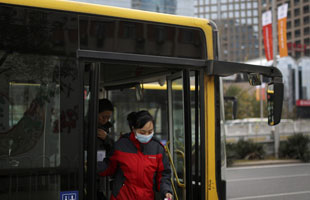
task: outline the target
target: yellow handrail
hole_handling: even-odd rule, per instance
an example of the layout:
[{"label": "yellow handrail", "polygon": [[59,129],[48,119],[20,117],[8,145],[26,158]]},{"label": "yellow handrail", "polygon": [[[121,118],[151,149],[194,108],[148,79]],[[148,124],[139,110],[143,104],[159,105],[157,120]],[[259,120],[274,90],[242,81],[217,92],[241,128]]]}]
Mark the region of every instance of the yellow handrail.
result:
[{"label": "yellow handrail", "polygon": [[[168,146],[170,142],[168,141],[166,145],[165,144],[165,149],[168,155],[169,159],[174,175],[175,176],[178,187],[185,188],[185,184],[180,182],[180,181],[178,177],[177,172],[172,159],[170,151]],[[182,157],[184,161],[185,159],[185,157],[183,152],[179,150],[175,150],[175,152],[180,154]],[[182,171],[185,171],[184,166],[183,168],[184,170]],[[185,175],[185,172],[184,173]]]},{"label": "yellow handrail", "polygon": [[175,200],[178,200],[178,196],[173,182],[173,180],[171,177],[171,181],[174,194]]}]

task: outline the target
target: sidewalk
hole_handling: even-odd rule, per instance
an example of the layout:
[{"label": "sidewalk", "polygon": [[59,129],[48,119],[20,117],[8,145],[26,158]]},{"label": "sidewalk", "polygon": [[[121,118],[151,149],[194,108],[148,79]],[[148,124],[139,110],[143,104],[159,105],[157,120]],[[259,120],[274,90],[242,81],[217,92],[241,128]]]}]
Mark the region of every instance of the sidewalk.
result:
[{"label": "sidewalk", "polygon": [[291,159],[291,160],[286,159],[284,160],[278,160],[274,159],[276,160],[247,160],[249,161],[242,160],[236,161],[229,167],[240,167],[249,166],[266,165],[270,165],[283,164],[287,164],[302,163],[302,161],[298,160]]}]

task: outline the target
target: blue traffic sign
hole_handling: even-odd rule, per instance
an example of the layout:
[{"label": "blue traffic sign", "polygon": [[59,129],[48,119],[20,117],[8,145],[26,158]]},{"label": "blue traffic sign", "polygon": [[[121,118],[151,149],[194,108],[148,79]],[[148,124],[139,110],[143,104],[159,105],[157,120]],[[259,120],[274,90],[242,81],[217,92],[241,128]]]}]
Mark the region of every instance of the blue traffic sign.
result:
[{"label": "blue traffic sign", "polygon": [[60,192],[60,200],[78,200],[79,198],[78,191],[64,191]]}]

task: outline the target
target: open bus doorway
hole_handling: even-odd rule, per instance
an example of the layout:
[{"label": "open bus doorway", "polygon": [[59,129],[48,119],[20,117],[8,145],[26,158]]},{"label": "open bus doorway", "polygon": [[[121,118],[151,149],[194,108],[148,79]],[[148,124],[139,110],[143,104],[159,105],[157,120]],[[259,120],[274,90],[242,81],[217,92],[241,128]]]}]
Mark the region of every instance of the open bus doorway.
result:
[{"label": "open bus doorway", "polygon": [[[201,167],[194,167],[199,160],[198,153],[195,155],[195,150],[200,152],[199,142],[195,144],[195,131],[190,131],[188,137],[185,131],[185,120],[192,119],[192,126],[193,130],[198,129],[198,121],[195,125],[195,112],[197,115],[195,101],[194,88],[193,93],[184,94],[183,87],[184,82],[183,71],[172,68],[154,66],[105,62],[101,62],[96,64],[86,64],[86,69],[94,75],[85,73],[89,80],[85,79],[89,86],[84,85],[85,100],[84,104],[88,111],[83,111],[88,114],[90,109],[94,107],[91,102],[95,105],[95,101],[91,101],[92,93],[91,79],[96,78],[95,75],[96,70],[92,71],[91,68],[98,68],[99,77],[97,92],[97,99],[104,97],[109,99],[114,104],[114,110],[112,120],[113,126],[110,134],[116,142],[121,135],[130,132],[127,122],[127,116],[131,111],[147,110],[153,115],[154,121],[155,137],[164,145],[168,146],[171,153],[171,157],[174,164],[171,167],[172,173],[174,169],[173,180],[175,191],[179,199],[186,199],[185,179],[186,173],[186,165],[185,154],[188,149],[186,146],[192,143],[198,147],[190,147],[192,152],[190,156],[198,156],[194,159],[189,159],[194,161],[191,165],[194,174]],[[194,116],[185,118],[184,106],[184,95],[189,95],[190,103],[192,112],[186,114]],[[105,196],[110,197],[110,192],[109,183],[112,179],[106,178],[104,189]],[[197,179],[202,177],[198,175],[190,175]],[[94,167],[87,163],[87,170]],[[89,188],[89,182],[87,179],[85,188]],[[189,137],[192,141],[190,142],[185,142]],[[196,185],[201,184],[201,181],[196,181]],[[192,89],[196,84],[192,81]],[[87,178],[89,178],[88,172],[86,172]],[[92,187],[98,188],[98,186],[92,185]],[[91,120],[89,115],[87,120]],[[86,149],[87,152],[92,150]],[[92,161],[93,165],[96,162]]]}]

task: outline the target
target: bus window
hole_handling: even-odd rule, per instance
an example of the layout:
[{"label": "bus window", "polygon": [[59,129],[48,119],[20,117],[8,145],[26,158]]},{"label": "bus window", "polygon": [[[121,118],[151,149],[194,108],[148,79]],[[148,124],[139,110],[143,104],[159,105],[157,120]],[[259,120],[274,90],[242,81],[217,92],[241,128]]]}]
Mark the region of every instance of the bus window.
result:
[{"label": "bus window", "polygon": [[148,55],[152,55],[172,57],[190,58],[201,59],[206,57],[204,37],[200,29],[186,28],[175,26],[164,25],[157,23],[137,22],[130,20],[121,19],[117,20],[107,17],[92,17],[80,16],[79,27],[80,25],[80,45],[81,49],[86,50],[104,51]]},{"label": "bus window", "polygon": [[[1,79],[1,111],[7,111],[1,114],[0,121],[1,127],[0,136],[1,140],[0,163],[1,170],[31,169],[28,173],[32,173],[32,169],[45,169],[74,166],[74,163],[79,163],[78,157],[74,153],[78,151],[78,141],[72,148],[71,154],[65,147],[68,143],[79,139],[77,123],[79,119],[77,114],[79,108],[76,104],[72,104],[72,107],[67,105],[63,102],[62,107],[60,103],[63,97],[70,97],[76,90],[68,88],[74,86],[74,80],[68,77],[64,80],[64,74],[60,73],[60,65],[70,66],[69,62],[65,63],[56,57],[33,55],[28,55],[12,54],[6,58],[6,61],[2,64],[1,69],[8,69],[0,75]],[[16,198],[24,197],[24,195],[30,193],[36,189],[42,178],[49,178],[50,182],[39,190],[46,191],[50,195],[51,199],[58,197],[60,191],[65,189],[61,187],[62,175],[50,174],[43,170],[42,173],[38,173],[36,177],[18,179],[18,176],[10,177],[11,181],[18,181],[11,190],[7,189],[6,191],[17,190],[20,192],[12,194],[4,194],[13,196]],[[39,198],[39,193],[33,193],[31,200]],[[77,183],[69,182],[67,187],[71,187]],[[54,186],[54,190],[49,190],[50,185]],[[29,184],[29,188],[24,186]]]},{"label": "bus window", "polygon": [[[7,57],[1,68],[9,70],[5,73],[1,74],[1,110],[7,110],[1,116],[1,139],[3,146],[0,156],[7,158],[0,160],[2,168],[9,168],[56,167],[60,165],[60,159],[59,136],[60,130],[58,124],[60,116],[60,97],[59,78],[54,79],[53,75],[59,71],[59,60],[54,57],[30,55],[22,55],[14,54]],[[47,73],[42,74],[39,68]]]},{"label": "bus window", "polygon": [[[31,200],[42,199],[42,193],[48,200],[58,199],[61,191],[76,190],[80,187],[77,180],[83,177],[78,174],[81,160],[79,156],[81,138],[82,118],[78,115],[82,112],[79,98],[80,94],[77,63],[74,54],[77,47],[77,32],[76,15],[18,7],[5,6],[1,4],[0,9],[0,122],[0,161],[1,183],[12,183],[1,185],[0,199],[20,199]],[[64,40],[65,34],[70,32],[70,40]],[[62,173],[64,168],[69,173]]]}]

